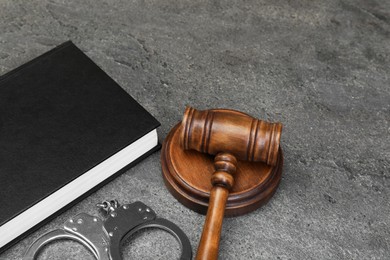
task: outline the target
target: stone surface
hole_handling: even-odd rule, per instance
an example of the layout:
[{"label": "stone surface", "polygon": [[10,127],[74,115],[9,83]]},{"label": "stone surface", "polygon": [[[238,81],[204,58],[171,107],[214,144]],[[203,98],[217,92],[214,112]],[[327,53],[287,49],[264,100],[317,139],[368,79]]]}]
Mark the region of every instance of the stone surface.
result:
[{"label": "stone surface", "polygon": [[[159,133],[161,141],[180,118],[187,104],[199,109],[218,108],[230,108],[240,110],[262,119],[283,122],[282,144],[285,154],[285,165],[282,182],[276,194],[267,205],[247,215],[224,220],[219,259],[389,259],[390,249],[390,2],[377,0],[285,1],[144,1],[113,0],[93,1],[38,0],[34,1],[2,0],[0,6],[0,74],[3,74],[61,43],[70,39],[86,53],[161,122]],[[110,197],[126,203],[140,200],[154,209],[157,214],[178,224],[188,236],[195,251],[200,238],[204,217],[180,205],[165,188],[161,175],[159,156],[157,152],[60,216],[0,255],[0,259],[19,259],[27,246],[43,233],[61,226],[66,219],[80,212],[95,214],[94,204]],[[179,245],[163,232],[146,231],[136,236],[135,240],[125,242],[124,259],[173,259],[179,255]],[[92,255],[74,241],[53,243],[44,249],[38,259],[93,259]]]}]

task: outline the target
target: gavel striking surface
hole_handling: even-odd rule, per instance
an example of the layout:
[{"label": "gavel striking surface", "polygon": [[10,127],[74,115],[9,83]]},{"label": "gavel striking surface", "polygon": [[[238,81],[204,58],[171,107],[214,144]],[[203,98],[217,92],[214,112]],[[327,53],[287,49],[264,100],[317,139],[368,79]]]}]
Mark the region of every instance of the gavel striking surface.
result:
[{"label": "gavel striking surface", "polygon": [[[214,156],[198,152],[194,150],[185,150],[180,147],[180,131],[181,123],[178,123],[168,134],[163,144],[161,156],[163,179],[170,193],[180,202],[187,207],[201,214],[206,214],[207,210],[210,193],[212,186],[210,179],[214,171]],[[225,216],[236,216],[245,214],[258,208],[269,200],[275,192],[281,179],[283,160],[282,149],[279,150],[277,163],[273,167],[261,162],[256,162],[238,161],[233,187],[230,191],[226,205]],[[223,113],[225,110],[213,110]]]}]

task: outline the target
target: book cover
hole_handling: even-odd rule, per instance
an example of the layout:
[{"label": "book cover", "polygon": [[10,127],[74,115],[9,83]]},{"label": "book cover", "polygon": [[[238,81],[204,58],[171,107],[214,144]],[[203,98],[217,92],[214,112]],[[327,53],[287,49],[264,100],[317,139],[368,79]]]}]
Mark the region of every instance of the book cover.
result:
[{"label": "book cover", "polygon": [[89,58],[71,42],[67,42],[0,77],[0,202],[2,206],[0,213],[0,251],[4,250],[24,234],[43,224],[56,214],[92,191],[130,165],[135,163],[152,151],[158,148],[157,131],[158,121],[151,115]]}]

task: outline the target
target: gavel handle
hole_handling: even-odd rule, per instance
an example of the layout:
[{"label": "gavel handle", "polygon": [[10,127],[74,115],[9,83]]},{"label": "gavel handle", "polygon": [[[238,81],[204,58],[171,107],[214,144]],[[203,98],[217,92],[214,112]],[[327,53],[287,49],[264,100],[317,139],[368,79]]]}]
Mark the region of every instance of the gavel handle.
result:
[{"label": "gavel handle", "polygon": [[197,253],[196,260],[214,260],[218,259],[219,244],[225,208],[229,193],[229,189],[233,187],[234,181],[233,174],[236,172],[237,162],[236,158],[231,153],[218,153],[214,160],[215,171],[210,179],[213,186],[210,193],[209,205],[201,238]]},{"label": "gavel handle", "polygon": [[227,188],[219,186],[214,186],[211,191],[210,196],[209,205],[205,222],[202,233],[201,238],[196,257],[196,260],[214,260],[218,259],[219,244],[222,227],[223,220],[226,204],[227,199],[229,192]]}]

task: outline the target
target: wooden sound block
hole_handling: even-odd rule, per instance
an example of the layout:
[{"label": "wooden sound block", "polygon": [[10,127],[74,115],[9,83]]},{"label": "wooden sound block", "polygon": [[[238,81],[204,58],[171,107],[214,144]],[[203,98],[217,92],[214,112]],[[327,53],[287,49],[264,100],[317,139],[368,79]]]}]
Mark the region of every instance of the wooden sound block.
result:
[{"label": "wooden sound block", "polygon": [[[163,144],[161,155],[162,170],[164,182],[172,195],[180,202],[187,207],[201,214],[206,214],[207,210],[210,193],[212,186],[210,179],[214,171],[214,156],[202,153],[192,150],[185,150],[180,147],[180,134],[181,122],[170,131]],[[282,150],[279,149],[277,164],[273,167],[267,165],[261,162],[253,162],[239,161],[237,167],[237,171],[234,175],[234,183],[227,200],[225,216],[236,216],[245,214],[258,208],[269,200],[275,192],[281,179],[283,160]],[[224,110],[218,110],[220,113]]]}]

